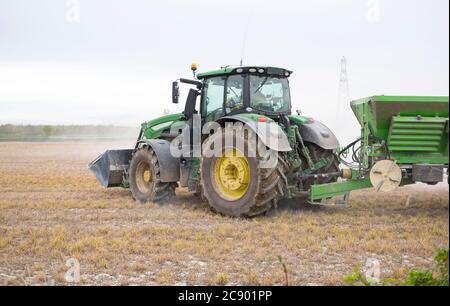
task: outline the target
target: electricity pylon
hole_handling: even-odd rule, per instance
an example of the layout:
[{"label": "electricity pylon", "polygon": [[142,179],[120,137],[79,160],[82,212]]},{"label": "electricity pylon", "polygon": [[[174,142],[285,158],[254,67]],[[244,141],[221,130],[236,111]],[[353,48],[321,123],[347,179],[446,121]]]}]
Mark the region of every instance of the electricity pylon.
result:
[{"label": "electricity pylon", "polygon": [[341,67],[339,84],[338,99],[338,107],[348,106],[348,104],[350,101],[349,84],[348,80],[347,65],[347,60],[345,56],[341,58]]}]

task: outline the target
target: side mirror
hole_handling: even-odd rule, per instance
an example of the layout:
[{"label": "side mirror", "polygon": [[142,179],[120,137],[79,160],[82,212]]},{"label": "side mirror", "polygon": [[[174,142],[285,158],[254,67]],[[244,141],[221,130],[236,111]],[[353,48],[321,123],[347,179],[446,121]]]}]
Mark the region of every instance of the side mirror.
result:
[{"label": "side mirror", "polygon": [[180,97],[179,88],[179,83],[176,81],[172,83],[172,103],[177,104],[179,103],[179,95]]}]

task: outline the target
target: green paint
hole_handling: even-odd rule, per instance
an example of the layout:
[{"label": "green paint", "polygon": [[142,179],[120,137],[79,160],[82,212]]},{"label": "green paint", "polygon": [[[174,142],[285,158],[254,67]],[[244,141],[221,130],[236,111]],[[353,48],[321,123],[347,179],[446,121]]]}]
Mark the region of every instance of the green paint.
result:
[{"label": "green paint", "polygon": [[236,69],[241,68],[255,68],[256,70],[261,69],[267,70],[272,68],[285,70],[284,69],[275,67],[261,66],[251,66],[247,67],[233,66],[228,66],[220,69],[205,72],[197,74],[197,79],[201,79],[218,76],[224,76],[228,75],[237,74]]},{"label": "green paint", "polygon": [[388,144],[391,152],[408,153],[425,154],[432,153],[445,154],[448,144],[448,133],[446,133],[446,128],[448,124],[448,118],[434,117],[415,117],[393,116],[388,136]]},{"label": "green paint", "polygon": [[368,188],[372,187],[369,177],[365,179],[355,180],[350,180],[342,182],[333,183],[317,185],[313,185],[311,188],[311,201],[314,202],[318,200],[330,198],[336,196],[343,195],[353,190]]},{"label": "green paint", "polygon": [[232,73],[237,67],[235,66],[230,66],[219,69],[200,73],[198,73],[197,76],[198,79],[202,79],[204,78],[217,76],[224,75],[228,75]]},{"label": "green paint", "polygon": [[177,114],[172,114],[160,117],[150,121],[144,125],[144,135],[146,139],[155,139],[161,137],[162,132],[168,129],[176,127],[178,124],[181,129],[185,123],[185,118],[183,114],[179,113]]},{"label": "green paint", "polygon": [[[307,160],[308,164],[308,168],[304,170],[304,174],[310,174],[314,172],[324,168],[330,165],[332,161],[326,158],[322,159],[315,163],[311,160],[309,149],[305,145],[302,137],[299,131],[298,125],[302,125],[306,124],[311,123],[312,118],[296,115],[287,116],[292,124],[289,128],[288,137],[291,147],[297,147],[297,139],[303,154]],[[297,157],[291,158],[295,164],[296,158],[298,158],[299,165],[303,164],[302,163],[300,158],[297,153]]]},{"label": "green paint", "polygon": [[129,180],[126,178],[124,178],[122,182],[122,183],[121,187],[125,189],[131,188],[130,187]]},{"label": "green paint", "polygon": [[265,119],[267,123],[274,122],[274,120],[266,116],[252,113],[243,113],[241,114],[233,115],[232,117],[244,119],[243,120],[245,121],[260,122],[258,121],[262,119],[260,118],[265,118]]},{"label": "green paint", "polygon": [[365,175],[358,169],[359,170],[351,169],[352,175],[351,180],[356,180],[360,179],[364,177],[363,175]]},{"label": "green paint", "polygon": [[298,147],[297,138],[296,134],[298,130],[298,126],[292,125],[288,127],[288,135],[287,135],[289,143],[292,149],[292,150],[288,152],[288,161],[289,163],[292,167],[292,169],[299,169],[302,165],[302,161],[298,153]]},{"label": "green paint", "polygon": [[311,123],[312,118],[302,116],[294,115],[289,115],[288,117],[291,123],[293,124],[302,125],[306,124]]},{"label": "green paint", "polygon": [[296,135],[296,137],[300,144],[303,155],[306,158],[309,168],[314,168],[314,164],[311,158],[310,153],[308,148],[304,143],[303,139],[299,131],[298,126],[296,126],[296,131],[295,129]]},{"label": "green paint", "polygon": [[327,167],[331,165],[332,160],[327,158],[324,158],[318,161],[319,162],[314,163],[312,168],[309,168],[305,170],[304,171],[305,174],[310,174],[319,170]]},{"label": "green paint", "polygon": [[198,181],[200,180],[199,176],[200,162],[201,161],[200,158],[194,158],[192,161],[191,179],[194,181]]},{"label": "green paint", "polygon": [[[385,155],[384,143],[388,145],[390,157],[400,165],[423,163],[432,164],[448,164],[448,136],[449,131],[448,108],[448,97],[378,96],[352,101],[351,106],[361,126],[362,159],[360,167],[352,170],[352,179],[335,183],[311,186],[311,202],[345,194],[353,190],[368,188],[372,187],[369,178],[365,177],[372,166],[372,157],[381,157]],[[410,180],[403,180],[402,186],[414,183]]]},{"label": "green paint", "polygon": [[399,164],[427,163],[432,164],[448,164],[448,138],[449,134],[448,111],[449,97],[415,96],[376,96],[350,102],[351,106],[361,126],[362,148],[363,157],[360,171],[367,171],[371,166],[370,157],[383,155],[383,142],[387,143],[390,155]]},{"label": "green paint", "polygon": [[387,139],[392,116],[415,116],[420,115],[424,117],[439,117],[448,118],[449,112],[449,97],[417,96],[375,96],[357,100],[351,102],[351,107],[357,118],[361,126],[367,121],[372,135],[383,139]]}]

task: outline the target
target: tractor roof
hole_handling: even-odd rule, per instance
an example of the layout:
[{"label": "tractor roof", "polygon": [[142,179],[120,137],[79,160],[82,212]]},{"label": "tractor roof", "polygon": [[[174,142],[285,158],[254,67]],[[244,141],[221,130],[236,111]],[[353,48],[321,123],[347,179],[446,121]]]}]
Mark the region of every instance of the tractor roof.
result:
[{"label": "tractor roof", "polygon": [[197,79],[202,79],[210,77],[226,75],[240,74],[245,73],[251,73],[267,75],[272,75],[276,76],[289,77],[293,72],[282,68],[262,66],[247,66],[243,67],[239,66],[238,67],[234,66],[227,66],[220,69],[197,74]]}]

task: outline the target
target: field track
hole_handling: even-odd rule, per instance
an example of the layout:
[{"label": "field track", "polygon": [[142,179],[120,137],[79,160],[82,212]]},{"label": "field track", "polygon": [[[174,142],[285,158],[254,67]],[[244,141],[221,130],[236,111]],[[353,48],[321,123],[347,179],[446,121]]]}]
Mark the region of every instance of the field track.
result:
[{"label": "field track", "polygon": [[436,248],[449,246],[449,200],[447,183],[436,186],[417,185],[403,188],[391,193],[376,193],[372,191],[352,192],[351,208],[318,208],[287,201],[281,203],[279,208],[265,216],[252,219],[235,219],[216,215],[198,198],[178,188],[176,198],[166,205],[148,204],[144,206],[133,201],[129,191],[120,189],[105,190],[100,187],[87,169],[87,163],[108,148],[131,148],[133,143],[105,142],[98,143],[68,142],[64,143],[0,143],[0,284],[17,285],[44,284],[65,284],[66,260],[73,257],[80,262],[81,284],[131,285],[135,284],[150,285],[167,284],[171,285],[246,284],[276,285],[285,283],[285,276],[279,258],[287,265],[289,285],[337,285],[343,283],[343,277],[353,271],[355,266],[364,266],[367,259],[379,259],[383,277],[401,279],[409,268],[434,268],[433,258]]}]

